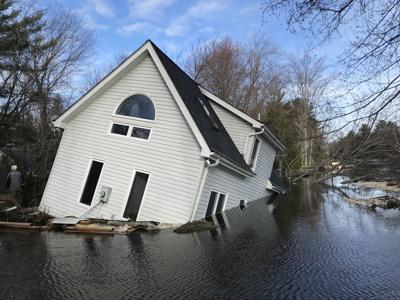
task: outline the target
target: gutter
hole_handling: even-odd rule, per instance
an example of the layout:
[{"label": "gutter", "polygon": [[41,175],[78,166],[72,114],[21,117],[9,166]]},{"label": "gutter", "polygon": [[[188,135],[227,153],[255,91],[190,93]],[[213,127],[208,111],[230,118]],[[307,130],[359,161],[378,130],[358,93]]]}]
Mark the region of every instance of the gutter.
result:
[{"label": "gutter", "polygon": [[191,223],[194,220],[195,216],[200,200],[201,195],[204,187],[208,172],[208,169],[215,166],[219,165],[220,161],[221,160],[217,159],[212,163],[211,163],[210,159],[206,159],[204,163],[204,166],[202,174],[202,178],[200,183],[199,188],[197,192],[196,202],[193,208],[190,220]]},{"label": "gutter", "polygon": [[[252,133],[249,134],[246,139],[244,149],[244,154],[250,155],[251,151],[247,152],[249,153],[246,152],[248,145],[250,137],[262,134],[264,133],[266,127],[264,126],[262,126],[260,131]],[[248,163],[248,161],[247,157],[245,159],[246,163]]]},{"label": "gutter", "polygon": [[[247,149],[248,143],[250,137],[262,134],[278,151],[279,152],[283,152],[286,148],[276,137],[265,125],[262,125],[261,129],[262,130],[257,132],[249,134],[246,140],[245,145],[245,150]],[[253,127],[256,129],[259,129],[255,127]]]},{"label": "gutter", "polygon": [[264,137],[274,145],[279,152],[281,152],[285,151],[286,148],[275,136],[266,126],[262,127],[265,129],[264,136]]},{"label": "gutter", "polygon": [[254,136],[258,135],[263,134],[266,128],[264,125],[263,128],[262,126],[260,131],[259,131],[248,135],[248,138],[252,136]]},{"label": "gutter", "polygon": [[248,171],[244,169],[227,159],[218,154],[214,153],[213,152],[212,157],[220,161],[221,164],[231,170],[241,175],[246,177],[250,177],[255,175],[252,171]]}]

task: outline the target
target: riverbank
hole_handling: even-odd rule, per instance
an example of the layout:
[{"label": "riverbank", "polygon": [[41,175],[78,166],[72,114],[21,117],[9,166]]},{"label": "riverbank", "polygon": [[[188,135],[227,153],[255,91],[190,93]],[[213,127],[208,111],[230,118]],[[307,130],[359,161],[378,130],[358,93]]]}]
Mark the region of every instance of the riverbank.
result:
[{"label": "riverbank", "polygon": [[351,183],[354,184],[354,185],[373,189],[377,189],[390,192],[399,192],[400,194],[400,187],[398,182],[388,181],[357,181]]},{"label": "riverbank", "polygon": [[400,208],[400,188],[397,181],[378,181],[355,179],[350,179],[347,177],[337,177],[326,183],[329,186],[341,196],[343,200],[352,204],[366,207],[370,209],[380,208],[387,209]]}]

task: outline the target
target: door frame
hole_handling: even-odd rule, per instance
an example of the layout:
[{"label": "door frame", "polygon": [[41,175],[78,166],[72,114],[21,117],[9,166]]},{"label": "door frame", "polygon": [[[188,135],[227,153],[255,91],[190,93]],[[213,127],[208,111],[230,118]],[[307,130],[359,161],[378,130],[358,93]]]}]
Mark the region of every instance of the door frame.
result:
[{"label": "door frame", "polygon": [[[212,215],[215,215],[220,195],[222,194],[225,195],[224,206],[223,204],[222,212],[224,212],[226,208],[228,197],[228,193],[220,189],[216,188],[211,188],[209,193],[207,205],[208,208],[208,204],[212,193],[213,192],[217,193],[217,197],[216,201],[213,206]],[[205,214],[207,211],[207,207],[206,209]]]},{"label": "door frame", "polygon": [[[87,210],[89,207],[90,209],[95,205],[100,201],[95,202],[94,200],[96,195],[97,189],[102,179],[102,178],[106,164],[105,160],[96,158],[98,157],[90,157],[88,162],[84,173],[84,177],[79,188],[79,191],[78,196],[76,201],[77,201],[78,206]],[[93,161],[97,161],[98,162],[103,163],[103,165],[95,190],[92,200],[90,205],[85,204],[81,202],[80,202],[88,177]]]},{"label": "door frame", "polygon": [[129,180],[127,188],[119,216],[120,219],[124,220],[128,220],[129,219],[123,217],[129,199],[130,193],[131,192],[135,177],[137,172],[143,173],[149,175],[148,178],[144,191],[137,215],[137,220],[140,216],[140,214],[145,200],[152,174],[151,172],[146,170],[133,168],[132,174]]}]

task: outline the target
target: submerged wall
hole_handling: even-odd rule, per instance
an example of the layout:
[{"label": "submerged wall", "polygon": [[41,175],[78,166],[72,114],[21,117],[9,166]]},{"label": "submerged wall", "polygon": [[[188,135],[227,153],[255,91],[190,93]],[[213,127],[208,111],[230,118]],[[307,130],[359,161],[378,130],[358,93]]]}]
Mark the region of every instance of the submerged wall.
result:
[{"label": "submerged wall", "polygon": [[234,172],[227,168],[220,165],[209,168],[206,180],[204,186],[196,212],[195,219],[200,219],[205,217],[205,215],[211,191],[217,191],[227,194],[225,209],[229,209],[239,205],[241,198],[250,201],[265,197],[271,194],[266,189],[266,184],[271,173],[275,156],[275,150],[263,139],[261,139],[260,149],[255,170],[255,176],[247,178]]}]

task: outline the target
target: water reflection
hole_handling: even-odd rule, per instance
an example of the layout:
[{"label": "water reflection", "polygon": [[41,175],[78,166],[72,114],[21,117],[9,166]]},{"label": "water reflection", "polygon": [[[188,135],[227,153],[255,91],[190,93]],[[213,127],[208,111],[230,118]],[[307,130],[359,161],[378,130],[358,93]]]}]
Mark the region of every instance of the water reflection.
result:
[{"label": "water reflection", "polygon": [[398,237],[400,226],[399,211],[371,211],[348,204],[332,189],[325,187],[316,187],[304,182],[292,187],[286,195],[252,202],[244,209],[237,208],[215,217],[214,221],[221,225],[218,230],[179,235],[169,230],[156,233],[136,232],[127,236],[95,236],[54,233],[0,232],[0,299],[57,299],[61,298],[80,299],[211,298],[318,298],[400,298],[400,284],[397,279],[400,274],[400,261],[395,254],[400,246]]}]

